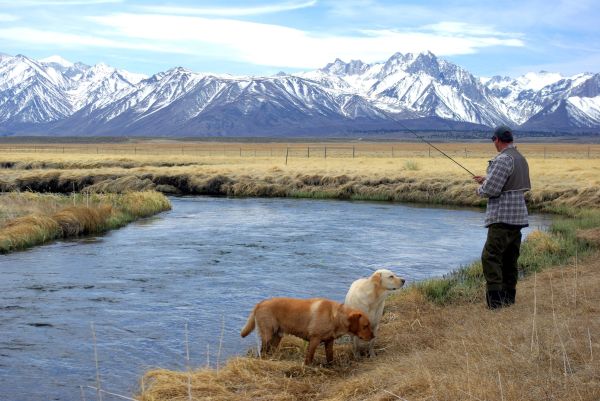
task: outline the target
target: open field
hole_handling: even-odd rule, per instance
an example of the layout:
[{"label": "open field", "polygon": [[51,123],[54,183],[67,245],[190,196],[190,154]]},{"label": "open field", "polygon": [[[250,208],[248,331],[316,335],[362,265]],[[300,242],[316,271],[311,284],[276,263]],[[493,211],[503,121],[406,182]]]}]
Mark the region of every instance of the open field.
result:
[{"label": "open field", "polygon": [[[286,154],[291,158],[360,157],[435,157],[440,155],[423,142],[365,142],[361,141],[345,142],[264,142],[260,143],[244,142],[189,142],[162,140],[144,140],[131,143],[34,143],[0,143],[0,154],[23,153],[57,154],[72,155],[134,156],[152,155],[166,158],[180,156],[201,157],[212,156],[235,157],[266,157],[285,158]],[[523,152],[530,156],[552,158],[600,158],[600,144],[570,143],[523,143],[518,146]],[[453,157],[485,157],[493,147],[489,142],[449,142],[433,144]]]},{"label": "open field", "polygon": [[[142,142],[139,150],[132,150],[131,145],[111,145],[110,149],[100,145],[82,148],[74,145],[63,153],[58,149],[38,148],[34,151],[0,149],[0,191],[25,190],[68,193],[86,189],[99,192],[155,189],[166,193],[241,196],[285,196],[402,201],[474,206],[484,204],[474,194],[475,185],[466,171],[445,157],[421,143],[384,144],[380,143],[336,144],[334,149],[328,144],[283,144],[271,143],[253,144],[254,151],[245,144],[203,144],[204,150],[197,149],[198,144],[186,145],[157,142]],[[529,160],[534,188],[530,195],[530,206],[539,208],[551,205],[592,206],[600,204],[600,147],[596,145],[546,144],[525,144],[518,146]],[[475,174],[484,174],[487,161],[496,154],[492,144],[472,143],[466,144],[447,143],[436,145]]]}]

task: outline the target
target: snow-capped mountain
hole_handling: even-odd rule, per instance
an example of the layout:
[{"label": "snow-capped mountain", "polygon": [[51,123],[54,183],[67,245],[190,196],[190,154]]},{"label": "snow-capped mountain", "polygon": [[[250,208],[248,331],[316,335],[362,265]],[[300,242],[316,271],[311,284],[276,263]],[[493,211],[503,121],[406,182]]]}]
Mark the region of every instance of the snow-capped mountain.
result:
[{"label": "snow-capped mountain", "polygon": [[101,64],[91,67],[81,63],[71,63],[58,56],[53,56],[43,60],[37,61],[22,55],[13,57],[5,56],[0,60],[0,127],[13,127],[29,129],[37,124],[43,124],[68,119],[78,110],[89,104],[111,102],[116,94],[131,88],[144,77],[137,74],[133,74]]},{"label": "snow-capped mountain", "polygon": [[331,87],[355,93],[366,98],[377,107],[393,114],[411,114],[415,117],[437,116],[449,120],[485,125],[494,125],[503,121],[506,117],[496,111],[496,106],[488,91],[481,82],[465,70],[444,60],[439,59],[429,51],[418,55],[397,53],[384,63],[369,65],[356,60],[346,64],[338,59],[321,70],[299,75],[320,82],[332,82]]},{"label": "snow-capped mountain", "polygon": [[[542,71],[538,73],[528,73],[516,79],[496,76],[486,82],[486,85],[500,102],[499,108],[513,121],[518,125],[526,124],[529,119],[548,108],[556,108],[558,102],[569,98],[573,93],[577,93],[578,87],[585,86],[588,81],[593,78],[593,74],[588,73],[580,74],[570,77],[564,77],[559,74]],[[572,128],[581,127],[586,127],[586,125],[576,125]],[[548,124],[542,123],[541,127]]]},{"label": "snow-capped mountain", "polygon": [[254,136],[333,135],[374,132],[391,132],[411,128],[438,130],[480,130],[502,123],[537,131],[598,131],[600,127],[600,74],[580,74],[570,77],[548,72],[530,73],[515,79],[506,77],[478,78],[459,66],[426,52],[418,54],[395,54],[384,62],[368,64],[358,60],[347,62],[337,59],[321,69],[292,75],[283,73],[268,77],[242,77],[196,73],[179,67],[147,77],[101,64],[93,66],[68,61],[57,55],[38,61],[24,56],[0,55],[0,135],[30,134],[41,135],[122,135],[199,136],[215,135]]}]

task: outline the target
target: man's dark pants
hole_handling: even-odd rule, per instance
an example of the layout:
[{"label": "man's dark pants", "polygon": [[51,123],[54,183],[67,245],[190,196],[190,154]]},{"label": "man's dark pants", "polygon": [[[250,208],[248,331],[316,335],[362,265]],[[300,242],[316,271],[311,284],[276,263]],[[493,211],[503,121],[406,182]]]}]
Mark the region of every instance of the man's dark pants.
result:
[{"label": "man's dark pants", "polygon": [[518,272],[517,261],[519,257],[521,240],[521,227],[500,223],[497,223],[489,225],[487,239],[482,254],[483,273],[486,280],[488,292],[493,291],[509,291],[515,293],[518,276]]}]

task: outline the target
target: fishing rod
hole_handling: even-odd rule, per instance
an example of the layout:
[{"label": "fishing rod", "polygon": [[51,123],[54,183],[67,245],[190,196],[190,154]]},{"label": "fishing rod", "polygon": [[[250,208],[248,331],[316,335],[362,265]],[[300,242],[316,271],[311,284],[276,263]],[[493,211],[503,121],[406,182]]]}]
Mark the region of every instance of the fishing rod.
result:
[{"label": "fishing rod", "polygon": [[442,154],[455,163],[470,174],[471,176],[475,177],[475,174],[473,173],[461,164],[444,152],[418,134],[401,123],[397,120],[393,118],[392,118],[394,121],[404,129],[408,131],[427,144],[435,149]]}]

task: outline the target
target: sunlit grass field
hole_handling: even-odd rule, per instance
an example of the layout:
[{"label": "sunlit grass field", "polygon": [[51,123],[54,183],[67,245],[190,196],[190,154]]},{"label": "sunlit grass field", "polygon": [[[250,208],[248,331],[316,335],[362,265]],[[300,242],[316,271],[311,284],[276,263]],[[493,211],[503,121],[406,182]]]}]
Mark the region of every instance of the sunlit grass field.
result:
[{"label": "sunlit grass field", "polygon": [[[76,145],[31,146],[1,145],[0,152],[0,187],[3,191],[24,190],[59,192],[76,192],[90,186],[96,191],[117,192],[129,189],[155,189],[169,193],[224,195],[235,196],[289,196],[406,201],[463,205],[481,205],[482,201],[473,195],[475,186],[465,168],[476,175],[483,175],[488,162],[496,153],[491,143],[445,143],[436,145],[464,168],[423,143],[336,143],[332,144],[232,143],[177,144],[156,142],[144,142],[136,144],[84,146]],[[546,205],[594,206],[600,202],[600,145],[568,144],[525,144],[517,145],[529,161],[533,185],[531,207]]]}]

